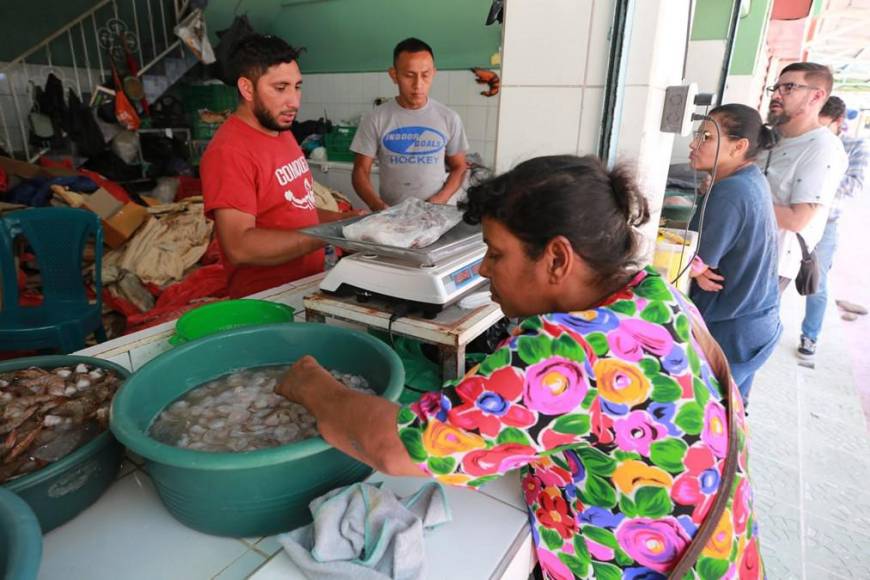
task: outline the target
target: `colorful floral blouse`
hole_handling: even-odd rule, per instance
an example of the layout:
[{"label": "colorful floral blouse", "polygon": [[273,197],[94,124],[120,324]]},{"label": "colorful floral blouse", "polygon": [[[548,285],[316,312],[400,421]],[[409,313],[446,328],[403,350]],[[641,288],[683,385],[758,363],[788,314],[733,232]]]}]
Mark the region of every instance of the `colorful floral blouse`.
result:
[{"label": "colorful floral blouse", "polygon": [[[518,334],[485,359],[475,374],[442,391],[429,393],[399,413],[399,434],[413,460],[442,483],[475,487],[519,467],[539,562],[547,578],[650,579],[665,578],[691,540],[716,497],[727,449],[727,418],[723,392],[697,345],[691,340],[687,308],[695,308],[651,270],[641,271],[628,286],[597,308],[581,312],[548,314],[525,319]],[[727,510],[694,567],[692,578],[763,578],[747,465],[748,436],[742,418],[738,475]]]}]

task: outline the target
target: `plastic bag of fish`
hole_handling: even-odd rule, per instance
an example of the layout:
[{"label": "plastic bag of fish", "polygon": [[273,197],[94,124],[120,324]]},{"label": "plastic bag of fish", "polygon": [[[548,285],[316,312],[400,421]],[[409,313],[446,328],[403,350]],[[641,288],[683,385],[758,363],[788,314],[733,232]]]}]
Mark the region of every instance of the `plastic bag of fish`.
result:
[{"label": "plastic bag of fish", "polygon": [[[163,443],[186,449],[214,452],[243,452],[283,445],[318,436],[315,420],[304,407],[274,393],[274,389],[290,366],[286,365],[245,370],[227,375],[193,389],[162,411],[154,421],[149,432],[153,438]],[[362,377],[333,371],[333,376],[347,386],[365,392],[376,394]]]},{"label": "plastic bag of fish", "polygon": [[45,369],[35,367],[0,373],[0,483],[35,471],[62,458],[93,439],[108,428],[109,412],[112,398],[123,380],[111,370],[84,364],[73,366]]}]

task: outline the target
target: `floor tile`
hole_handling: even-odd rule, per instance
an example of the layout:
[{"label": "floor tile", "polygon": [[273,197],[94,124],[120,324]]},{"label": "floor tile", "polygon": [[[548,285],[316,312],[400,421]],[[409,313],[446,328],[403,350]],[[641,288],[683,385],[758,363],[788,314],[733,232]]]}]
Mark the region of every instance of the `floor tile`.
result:
[{"label": "floor tile", "polygon": [[867,578],[870,573],[870,535],[859,534],[845,528],[809,514],[806,523],[806,559],[807,563],[832,573],[848,578]]},{"label": "floor tile", "polygon": [[70,522],[44,536],[43,557],[38,578],[48,580],[62,578],[66,580],[116,580],[120,578],[127,580],[183,580],[212,578],[249,550],[243,543],[235,539],[214,537],[191,530],[175,520],[162,505],[150,480],[144,473],[138,471],[115,483],[97,503]]},{"label": "floor tile", "polygon": [[764,498],[756,498],[755,507],[758,520],[761,551],[767,572],[767,576],[770,580],[802,577],[801,531],[799,509],[794,506],[772,502]]},{"label": "floor tile", "polygon": [[791,465],[760,456],[756,453],[751,456],[749,469],[754,498],[795,506],[799,506],[801,494],[799,476],[799,468],[796,461]]},{"label": "floor tile", "polygon": [[763,423],[756,422],[751,425],[750,458],[760,457],[789,465],[794,465],[798,456],[799,449],[797,428],[781,428]]},{"label": "floor tile", "polygon": [[[813,580],[854,580],[857,576],[850,576],[848,577],[835,574],[829,570],[818,567],[812,564],[808,564],[806,567],[807,578]],[[773,578],[771,575],[769,578]]]},{"label": "floor tile", "polygon": [[870,536],[870,489],[866,485],[861,488],[854,488],[846,486],[839,482],[832,480],[815,481],[808,480],[803,482],[803,506],[805,511],[855,531]]},{"label": "floor tile", "polygon": [[242,580],[249,577],[256,569],[266,562],[266,558],[258,552],[254,550],[249,550],[213,578],[213,580]]},{"label": "floor tile", "polygon": [[802,457],[803,478],[810,481],[833,482],[840,485],[860,489],[867,489],[868,482],[870,482],[870,457],[860,457],[838,449],[830,449],[823,453],[807,454]]}]

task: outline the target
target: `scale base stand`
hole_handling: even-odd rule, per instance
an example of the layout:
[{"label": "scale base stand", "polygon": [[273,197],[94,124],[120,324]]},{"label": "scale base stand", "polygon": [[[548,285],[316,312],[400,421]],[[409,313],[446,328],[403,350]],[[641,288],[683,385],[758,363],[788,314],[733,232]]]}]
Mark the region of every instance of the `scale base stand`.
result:
[{"label": "scale base stand", "polygon": [[379,294],[363,289],[344,284],[335,291],[320,290],[326,294],[343,297],[353,296],[359,304],[365,304],[375,300],[385,303],[390,306],[403,305],[407,308],[405,315],[419,313],[424,319],[431,320],[436,318],[448,304],[443,305],[411,301],[383,295]]}]

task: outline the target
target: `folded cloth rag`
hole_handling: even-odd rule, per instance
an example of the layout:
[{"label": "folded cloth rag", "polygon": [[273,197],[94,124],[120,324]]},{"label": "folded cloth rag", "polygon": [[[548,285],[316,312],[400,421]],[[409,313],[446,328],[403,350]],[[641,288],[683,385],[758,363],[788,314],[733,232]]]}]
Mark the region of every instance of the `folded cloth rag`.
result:
[{"label": "folded cloth rag", "polygon": [[370,483],[359,483],[334,490],[312,501],[309,506],[313,517],[312,524],[279,536],[279,540],[292,561],[310,578],[321,580],[383,580],[387,579],[412,580],[424,578],[424,556],[423,531],[447,522],[451,519],[445,493],[440,484],[432,482],[425,485],[414,494],[404,498],[397,497],[391,490]]}]

